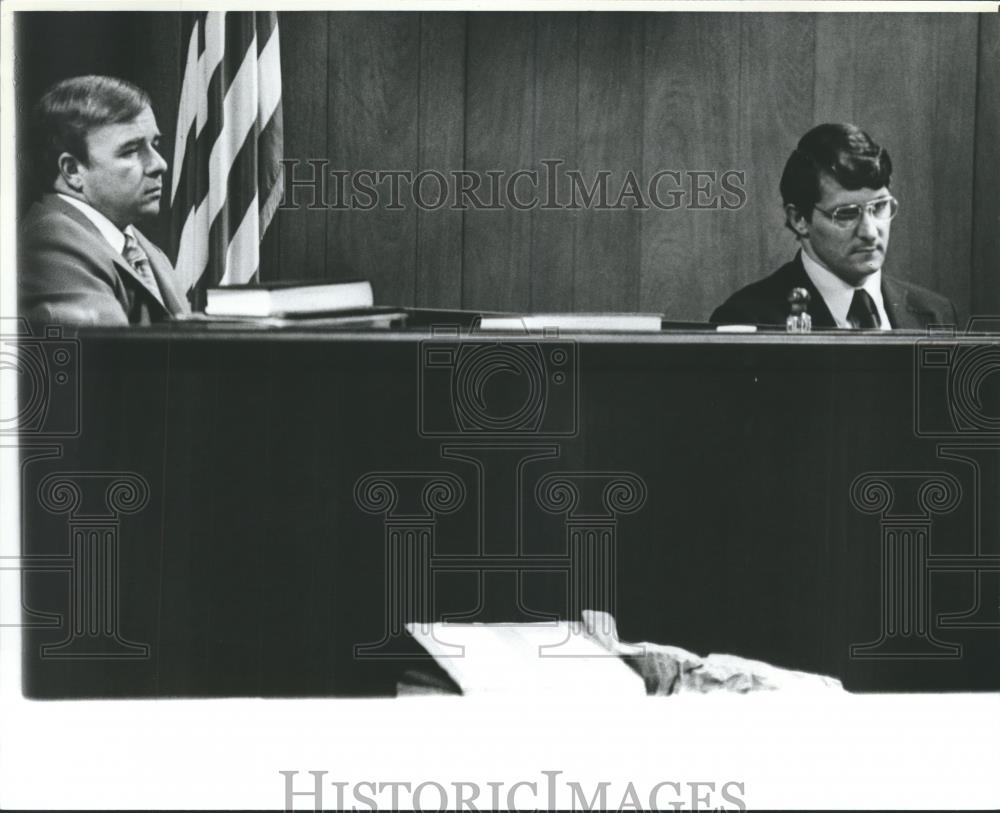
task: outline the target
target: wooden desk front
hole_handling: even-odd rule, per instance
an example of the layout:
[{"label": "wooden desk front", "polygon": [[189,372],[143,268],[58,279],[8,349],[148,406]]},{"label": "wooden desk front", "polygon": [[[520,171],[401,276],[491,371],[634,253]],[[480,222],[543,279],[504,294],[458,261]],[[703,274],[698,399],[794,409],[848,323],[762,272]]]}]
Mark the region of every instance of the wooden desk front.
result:
[{"label": "wooden desk front", "polygon": [[407,651],[397,634],[405,621],[447,617],[491,621],[573,617],[581,605],[613,610],[623,638],[676,644],[700,653],[727,652],[841,677],[854,690],[975,690],[1000,688],[1000,444],[996,337],[961,338],[683,334],[465,339],[422,331],[370,334],[175,328],[85,333],[71,343],[73,380],[51,398],[78,398],[78,431],[54,432],[55,422],[72,423],[73,405],[57,404],[22,440],[22,487],[25,606],[25,692],[35,697],[391,694]]}]

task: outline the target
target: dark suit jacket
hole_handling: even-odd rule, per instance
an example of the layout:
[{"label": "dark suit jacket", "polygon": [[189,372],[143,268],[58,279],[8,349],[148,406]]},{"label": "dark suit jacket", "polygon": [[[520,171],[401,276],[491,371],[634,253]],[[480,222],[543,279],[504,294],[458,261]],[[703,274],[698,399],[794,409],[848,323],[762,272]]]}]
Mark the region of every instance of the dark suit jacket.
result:
[{"label": "dark suit jacket", "polygon": [[166,255],[133,227],[137,242],[147,254],[163,300],[163,305],[148,291],[128,263],[114,251],[94,224],[80,211],[54,194],[46,194],[30,208],[21,225],[18,244],[18,286],[21,314],[36,324],[101,325],[123,325],[162,321],[191,310],[183,293],[175,282],[173,269]]},{"label": "dark suit jacket", "polygon": [[[789,312],[788,295],[792,288],[801,287],[810,292],[808,311],[816,328],[835,328],[836,323],[825,302],[805,271],[799,251],[794,259],[769,276],[739,290],[713,312],[709,320],[714,323],[777,325],[784,327]],[[892,328],[922,330],[933,324],[946,324],[957,325],[957,316],[954,306],[947,298],[921,287],[888,276],[882,272],[882,290],[885,308]]]}]

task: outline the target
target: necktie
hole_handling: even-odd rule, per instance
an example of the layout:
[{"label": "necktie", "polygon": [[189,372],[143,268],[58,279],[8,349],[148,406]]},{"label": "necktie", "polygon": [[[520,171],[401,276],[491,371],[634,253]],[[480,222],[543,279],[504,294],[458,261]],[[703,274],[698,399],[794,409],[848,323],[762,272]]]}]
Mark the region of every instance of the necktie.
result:
[{"label": "necktie", "polygon": [[131,233],[125,232],[125,244],[122,255],[135,271],[143,285],[155,298],[162,306],[164,303],[157,282],[151,268],[148,257],[135,238]]},{"label": "necktie", "polygon": [[879,328],[882,323],[873,300],[866,290],[860,288],[855,291],[847,316],[848,321],[852,328]]}]

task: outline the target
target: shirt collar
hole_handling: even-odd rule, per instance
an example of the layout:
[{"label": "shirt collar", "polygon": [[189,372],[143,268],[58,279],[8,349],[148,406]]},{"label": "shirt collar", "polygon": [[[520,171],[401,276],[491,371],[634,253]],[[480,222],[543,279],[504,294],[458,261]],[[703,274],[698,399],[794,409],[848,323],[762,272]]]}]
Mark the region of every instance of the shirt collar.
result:
[{"label": "shirt collar", "polygon": [[117,227],[104,215],[86,202],[62,193],[55,193],[63,200],[75,207],[91,221],[115,252],[121,254],[125,248],[126,234],[135,235],[131,225],[127,226],[124,232]]},{"label": "shirt collar", "polygon": [[[800,252],[802,263],[807,275],[822,297],[835,321],[837,327],[849,328],[848,314],[856,288],[843,280],[816,261],[804,249]],[[881,329],[892,329],[885,309],[881,287],[881,268],[866,277],[861,287],[867,291],[873,300],[881,320]]]}]

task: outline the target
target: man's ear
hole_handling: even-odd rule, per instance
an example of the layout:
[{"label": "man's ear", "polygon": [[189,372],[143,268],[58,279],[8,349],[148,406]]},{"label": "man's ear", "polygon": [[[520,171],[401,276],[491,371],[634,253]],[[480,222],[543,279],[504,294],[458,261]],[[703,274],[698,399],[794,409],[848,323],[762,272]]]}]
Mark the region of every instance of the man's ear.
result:
[{"label": "man's ear", "polygon": [[784,208],[786,216],[786,225],[800,238],[805,238],[809,236],[809,223],[794,204],[786,204]]},{"label": "man's ear", "polygon": [[72,190],[78,192],[83,192],[83,179],[81,173],[81,163],[76,157],[67,152],[62,152],[58,159],[58,164],[59,174],[65,184]]}]

